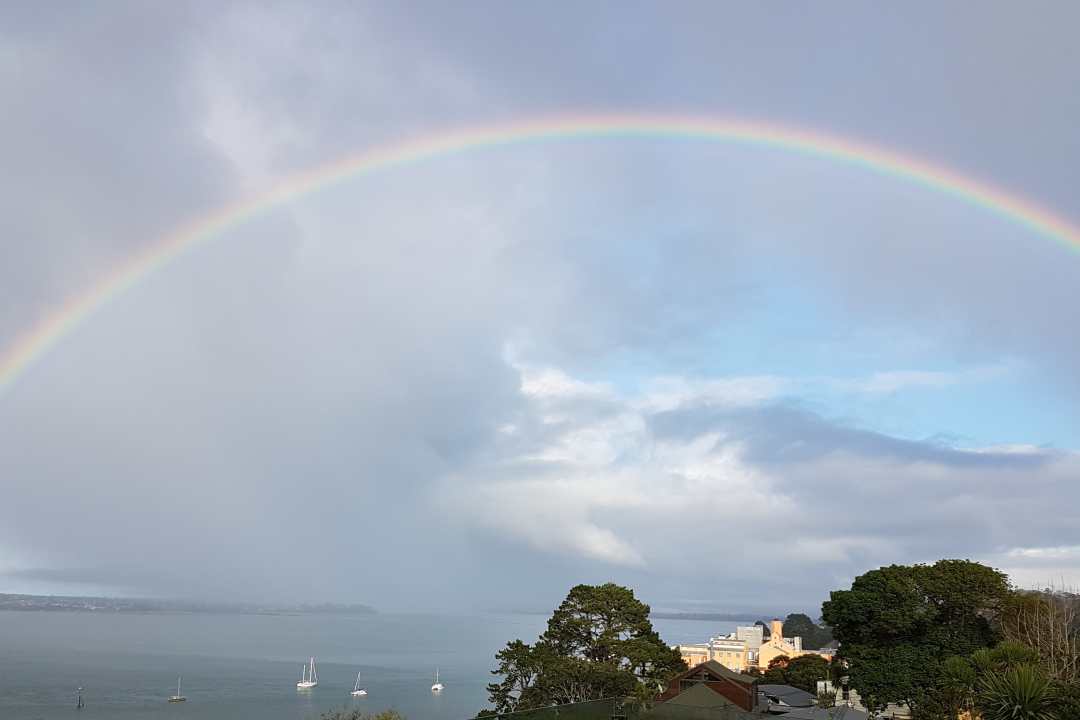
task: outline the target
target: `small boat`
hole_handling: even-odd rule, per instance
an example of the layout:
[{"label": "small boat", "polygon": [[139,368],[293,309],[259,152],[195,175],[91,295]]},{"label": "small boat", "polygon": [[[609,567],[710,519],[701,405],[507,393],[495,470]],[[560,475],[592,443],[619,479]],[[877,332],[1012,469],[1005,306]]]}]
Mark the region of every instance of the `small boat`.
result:
[{"label": "small boat", "polygon": [[309,689],[316,687],[318,682],[316,667],[314,658],[312,657],[309,665],[302,666],[302,671],[301,680],[297,682],[296,686],[298,690]]},{"label": "small boat", "polygon": [[186,702],[186,697],[181,694],[181,686],[182,676],[178,676],[178,682],[176,694],[170,697],[167,701],[171,703]]},{"label": "small boat", "polygon": [[358,672],[351,695],[355,697],[366,696],[367,694],[366,689],[360,688],[360,672]]},{"label": "small boat", "polygon": [[83,709],[84,705],[82,694],[84,689],[82,687],[78,687],[77,694],[77,702],[76,709]]},{"label": "small boat", "polygon": [[434,693],[438,693],[442,691],[445,687],[439,680],[439,674],[438,669],[436,669],[434,679],[434,683],[431,687],[431,691]]}]

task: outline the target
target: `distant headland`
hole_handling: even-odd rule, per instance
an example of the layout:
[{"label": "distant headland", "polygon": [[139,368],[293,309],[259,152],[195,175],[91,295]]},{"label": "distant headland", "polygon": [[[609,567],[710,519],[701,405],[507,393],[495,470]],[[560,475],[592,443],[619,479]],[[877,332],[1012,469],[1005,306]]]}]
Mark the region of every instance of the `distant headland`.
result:
[{"label": "distant headland", "polygon": [[359,604],[306,604],[284,605],[245,603],[216,603],[163,599],[7,594],[0,593],[0,610],[122,613],[195,613],[269,615],[329,614],[336,615],[376,615],[376,610],[370,606]]},{"label": "distant headland", "polygon": [[760,618],[761,614],[750,613],[746,612],[741,613],[705,612],[660,612],[654,611],[650,613],[650,617],[656,619],[681,620],[734,622],[741,621],[753,621]]}]

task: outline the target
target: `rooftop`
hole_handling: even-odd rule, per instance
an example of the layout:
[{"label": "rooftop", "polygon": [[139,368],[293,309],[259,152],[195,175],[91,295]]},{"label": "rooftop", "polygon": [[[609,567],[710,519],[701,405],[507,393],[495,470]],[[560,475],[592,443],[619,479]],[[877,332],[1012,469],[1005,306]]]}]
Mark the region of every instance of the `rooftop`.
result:
[{"label": "rooftop", "polygon": [[807,707],[813,704],[815,699],[814,695],[803,690],[788,685],[772,684],[758,684],[758,691],[766,695],[771,700],[775,699],[789,706],[802,707]]}]

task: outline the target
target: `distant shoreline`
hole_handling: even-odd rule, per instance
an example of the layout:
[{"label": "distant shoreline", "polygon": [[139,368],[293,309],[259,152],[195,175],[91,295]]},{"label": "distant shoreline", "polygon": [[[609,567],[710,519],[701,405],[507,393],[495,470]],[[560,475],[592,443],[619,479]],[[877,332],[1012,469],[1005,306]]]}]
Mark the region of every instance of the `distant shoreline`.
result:
[{"label": "distant shoreline", "polygon": [[354,615],[365,616],[378,614],[371,606],[356,604],[304,604],[281,606],[268,605],[264,606],[247,603],[203,603],[188,601],[165,600],[138,598],[110,598],[104,597],[7,594],[0,593],[0,611],[45,612],[75,612],[153,614],[157,613],[182,614],[296,615]]},{"label": "distant shoreline", "polygon": [[[650,613],[650,618],[668,620],[707,621],[735,622],[742,621],[754,622],[774,617],[774,614],[764,613],[737,612],[733,613],[707,612],[680,612],[663,611]],[[551,611],[509,610],[496,611],[514,615],[536,615],[549,616]]]},{"label": "distant shoreline", "polygon": [[718,613],[696,612],[652,612],[649,617],[657,619],[676,620],[713,621],[735,622],[740,621],[744,621],[755,622],[769,615],[752,614],[746,613]]}]

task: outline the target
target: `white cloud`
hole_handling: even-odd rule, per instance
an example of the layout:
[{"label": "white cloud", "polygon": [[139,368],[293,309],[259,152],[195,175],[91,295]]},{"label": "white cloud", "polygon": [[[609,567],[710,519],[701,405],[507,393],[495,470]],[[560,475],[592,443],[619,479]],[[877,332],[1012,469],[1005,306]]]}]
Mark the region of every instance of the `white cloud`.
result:
[{"label": "white cloud", "polygon": [[[878,564],[974,555],[1005,540],[1031,536],[1029,522],[1080,463],[1074,456],[1026,447],[954,449],[855,430],[773,404],[782,391],[797,384],[775,377],[702,381],[666,375],[637,393],[621,394],[608,385],[581,381],[556,368],[522,368],[524,408],[500,446],[475,464],[442,481],[438,497],[462,521],[548,553],[599,561],[675,580],[696,572],[727,574],[755,588],[801,587],[808,593],[826,577],[837,583]],[[1043,554],[1071,563],[1076,548],[1012,550],[1009,560]],[[697,541],[724,551],[687,554],[687,544]],[[1012,499],[1021,482],[1026,490],[1022,502]],[[1054,536],[1060,531],[1044,526],[1040,535]],[[757,558],[769,558],[767,570]]]},{"label": "white cloud", "polygon": [[727,407],[753,406],[767,400],[775,399],[792,391],[799,384],[791,379],[768,375],[712,379],[693,379],[675,376],[666,376],[653,379],[637,402],[642,409],[655,412],[677,408],[691,402],[704,403]]},{"label": "white cloud", "polygon": [[1071,560],[1080,563],[1080,544],[1071,546],[1041,547],[1025,547],[1013,548],[1006,553],[1006,558],[1022,560],[1028,559],[1039,560]]},{"label": "white cloud", "polygon": [[999,378],[1012,370],[1012,364],[999,364],[997,365],[976,367],[968,370],[951,372],[918,370],[905,370],[877,372],[863,378],[845,379],[823,379],[823,383],[842,391],[868,395],[897,393],[903,390],[919,388],[942,389],[960,384],[969,384],[985,382]]}]

